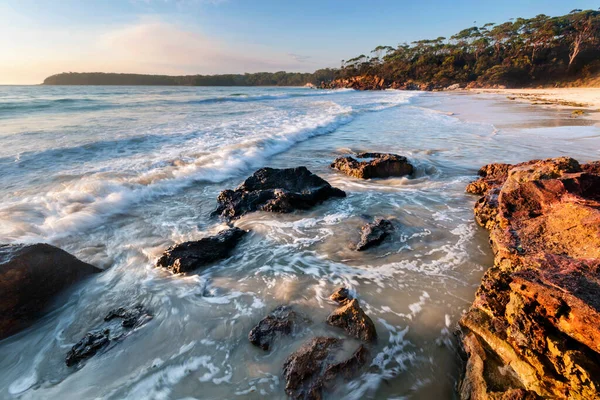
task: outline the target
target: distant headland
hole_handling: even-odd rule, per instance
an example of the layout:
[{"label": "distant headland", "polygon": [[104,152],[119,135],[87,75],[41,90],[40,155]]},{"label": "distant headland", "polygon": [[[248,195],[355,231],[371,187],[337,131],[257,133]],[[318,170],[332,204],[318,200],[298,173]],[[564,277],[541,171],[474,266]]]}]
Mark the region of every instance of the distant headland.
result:
[{"label": "distant headland", "polygon": [[286,72],[214,75],[197,75],[177,76],[107,73],[61,73],[44,79],[43,85],[169,85],[192,86],[303,86],[309,84],[325,88],[339,88],[346,87],[364,90],[373,90],[391,88],[425,90],[436,90],[451,86],[474,88],[505,87],[527,87],[588,86],[596,84],[600,70],[600,11],[576,9],[565,15],[554,17],[541,14],[533,18],[518,18],[499,24],[489,23],[464,29],[448,39],[444,37],[401,44],[396,47],[388,46],[378,46],[368,55],[363,54],[348,60],[342,60],[340,68],[328,68],[309,73]]}]

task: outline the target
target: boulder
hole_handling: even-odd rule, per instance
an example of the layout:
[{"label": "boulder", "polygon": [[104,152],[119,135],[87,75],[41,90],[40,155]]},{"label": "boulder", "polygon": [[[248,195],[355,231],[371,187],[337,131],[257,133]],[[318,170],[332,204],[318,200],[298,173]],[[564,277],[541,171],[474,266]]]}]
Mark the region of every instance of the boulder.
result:
[{"label": "boulder", "polygon": [[395,229],[392,224],[389,220],[383,219],[378,219],[374,221],[376,222],[365,224],[361,229],[361,240],[356,246],[356,251],[363,251],[367,249],[380,244],[384,239],[388,237],[390,233]]},{"label": "boulder", "polygon": [[336,359],[342,351],[343,339],[327,337],[317,337],[312,339],[288,357],[284,363],[283,372],[285,383],[285,391],[292,399],[315,400],[322,398],[322,392],[328,384],[338,378],[350,379],[367,363],[369,352],[362,344],[349,359],[336,363]]},{"label": "boulder", "polygon": [[[491,164],[481,169],[479,180],[469,186],[469,191],[483,196],[475,206],[476,220],[488,230],[495,259],[494,264],[485,274],[472,306],[459,322],[465,332],[463,343],[468,356],[467,371],[460,388],[461,398],[554,398],[587,399],[600,397],[600,276],[600,176],[596,163],[581,165],[572,158],[562,157],[554,159],[532,161],[515,165]],[[494,370],[501,370],[504,374],[489,374]]]},{"label": "boulder", "polygon": [[228,258],[235,247],[247,231],[234,227],[220,232],[216,235],[203,238],[197,241],[191,241],[185,242],[169,247],[159,259],[156,266],[170,269],[173,273],[186,273],[194,270],[216,261],[223,259]]},{"label": "boulder", "polygon": [[266,351],[268,351],[278,336],[285,335],[289,335],[293,333],[299,323],[303,322],[305,319],[299,315],[289,306],[280,306],[264,318],[249,332],[248,339],[254,345]]},{"label": "boulder", "polygon": [[348,78],[341,78],[333,80],[329,82],[322,82],[320,87],[323,89],[351,88],[357,90],[381,90],[385,89],[390,85],[387,85],[385,79],[377,76],[367,75],[361,75]]},{"label": "boulder", "polygon": [[408,161],[406,157],[393,154],[381,153],[357,153],[354,158],[350,156],[336,158],[330,166],[350,176],[363,179],[379,178],[398,177],[409,175],[413,173],[413,167]]},{"label": "boulder", "polygon": [[229,220],[238,218],[249,212],[260,211],[287,213],[297,210],[306,210],[331,198],[338,197],[345,197],[345,192],[332,186],[320,177],[312,173],[305,167],[283,169],[263,168],[257,171],[245,181],[235,190],[226,190],[221,192],[217,200],[218,206],[212,215],[219,215]]},{"label": "boulder", "polygon": [[[80,341],[75,344],[67,354],[65,361],[67,366],[70,367],[77,365],[95,355],[99,352],[108,350],[109,345],[114,345],[121,341],[131,334],[134,330],[144,325],[152,319],[152,314],[141,305],[136,305],[132,307],[122,307],[109,311],[100,327],[86,334]],[[121,321],[120,324],[116,321]]]},{"label": "boulder", "polygon": [[58,294],[83,279],[101,270],[78,259],[65,251],[50,245],[41,243],[29,245],[22,244],[8,245],[0,245],[0,339],[7,337],[25,328],[31,324],[45,312]]},{"label": "boulder", "polygon": [[373,322],[360,307],[358,300],[352,297],[348,290],[344,288],[340,288],[330,296],[330,299],[337,302],[340,306],[327,317],[327,322],[329,325],[341,328],[349,335],[357,339],[367,342],[374,342],[377,338],[377,333]]}]

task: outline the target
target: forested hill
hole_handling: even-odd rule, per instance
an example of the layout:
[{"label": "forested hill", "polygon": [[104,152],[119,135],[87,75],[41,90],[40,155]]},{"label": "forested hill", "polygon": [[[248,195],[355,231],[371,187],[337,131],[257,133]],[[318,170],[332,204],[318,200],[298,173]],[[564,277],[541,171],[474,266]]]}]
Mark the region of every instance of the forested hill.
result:
[{"label": "forested hill", "polygon": [[600,73],[600,11],[576,9],[564,16],[552,17],[541,14],[533,18],[517,18],[500,24],[488,23],[467,28],[448,38],[443,37],[401,44],[396,47],[380,45],[368,55],[361,55],[342,62],[340,69],[323,69],[310,73],[290,73],[284,72],[235,75],[199,75],[177,76],[101,73],[64,73],[51,76],[44,81],[44,85],[177,85],[200,86],[300,86],[310,83],[324,87],[351,87],[359,89],[403,88],[408,89],[436,89],[455,84],[472,87],[485,87],[500,85],[515,87],[534,86],[555,86],[587,83]]},{"label": "forested hill", "polygon": [[310,73],[293,73],[283,72],[269,73],[265,72],[248,74],[202,75],[175,76],[113,73],[76,73],[72,72],[53,75],[44,80],[43,85],[167,85],[190,86],[301,86],[307,83],[317,84],[324,81],[331,81],[335,76],[335,71],[331,69],[323,69]]},{"label": "forested hill", "polygon": [[584,84],[600,72],[600,11],[575,9],[566,15],[554,17],[541,14],[533,18],[518,18],[499,24],[487,23],[462,30],[449,38],[442,37],[402,44],[396,47],[380,45],[368,55],[363,55],[344,61],[337,75],[340,87],[350,85],[360,77],[364,81],[376,86],[383,82],[382,86],[433,88],[457,84],[476,86],[504,85],[509,86],[524,86]]}]

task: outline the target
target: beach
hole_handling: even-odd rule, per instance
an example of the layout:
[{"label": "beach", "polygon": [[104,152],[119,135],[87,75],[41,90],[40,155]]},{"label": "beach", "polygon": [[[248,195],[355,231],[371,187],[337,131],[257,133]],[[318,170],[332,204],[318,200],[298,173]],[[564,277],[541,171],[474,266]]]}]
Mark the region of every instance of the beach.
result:
[{"label": "beach", "polygon": [[[550,88],[548,89],[475,89],[469,90],[469,92],[481,94],[497,94],[505,96],[512,101],[524,102],[543,107],[556,107],[572,111],[572,116],[592,119],[596,121],[600,121],[600,88]],[[582,114],[577,113],[578,109],[585,112]]]},{"label": "beach", "polygon": [[[0,234],[10,243],[49,242],[104,270],[67,293],[54,310],[27,329],[0,342],[0,397],[9,399],[80,398],[132,399],[145,398],[286,398],[281,369],[287,357],[314,336],[345,338],[352,347],[360,343],[324,322],[336,307],[328,297],[341,286],[349,288],[374,324],[378,338],[370,347],[369,368],[326,393],[327,398],[454,398],[463,365],[456,333],[461,316],[469,309],[484,272],[494,263],[486,231],[473,219],[473,207],[478,197],[464,192],[480,167],[491,162],[517,163],[535,158],[571,156],[582,162],[600,159],[600,137],[592,119],[572,117],[570,109],[544,106],[510,100],[505,92],[435,92],[326,90],[319,91],[303,88],[249,88],[119,87],[2,87],[0,114],[4,127],[1,160]],[[304,166],[347,195],[326,200],[312,208],[284,214],[258,211],[229,222],[212,216],[220,191],[234,189],[261,167],[288,168]],[[141,304],[154,318],[110,349],[71,369],[65,365],[65,356],[75,343],[100,325],[110,309]],[[212,236],[227,228],[227,222],[248,232],[228,257],[187,275],[177,275],[155,265],[168,246]],[[329,167],[336,158],[362,151],[392,153],[405,156],[415,168],[410,176],[364,180],[349,176]],[[310,321],[291,336],[281,337],[267,353],[248,342],[248,332],[280,305],[291,306]],[[360,238],[361,226],[378,218],[390,219],[395,230],[378,246],[360,253],[352,247]]]}]

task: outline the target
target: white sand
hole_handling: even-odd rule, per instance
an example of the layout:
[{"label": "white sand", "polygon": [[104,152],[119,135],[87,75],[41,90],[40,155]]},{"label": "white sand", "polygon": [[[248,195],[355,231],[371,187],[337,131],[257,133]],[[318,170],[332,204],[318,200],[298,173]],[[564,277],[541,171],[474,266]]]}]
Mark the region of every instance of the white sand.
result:
[{"label": "white sand", "polygon": [[474,93],[489,93],[504,94],[511,100],[528,102],[545,107],[559,107],[569,109],[585,111],[584,118],[591,118],[600,121],[600,88],[558,88],[554,89],[475,89],[468,91]]}]

